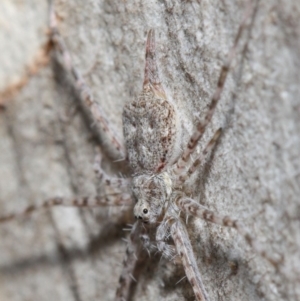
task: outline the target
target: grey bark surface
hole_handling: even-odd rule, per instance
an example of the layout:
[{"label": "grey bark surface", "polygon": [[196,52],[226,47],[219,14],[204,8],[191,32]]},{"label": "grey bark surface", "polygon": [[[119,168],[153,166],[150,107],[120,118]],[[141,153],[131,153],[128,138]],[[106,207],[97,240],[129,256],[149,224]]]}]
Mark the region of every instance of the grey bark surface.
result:
[{"label": "grey bark surface", "polygon": [[[188,229],[204,283],[211,300],[300,300],[300,159],[300,2],[267,0],[255,3],[256,11],[249,29],[243,36],[220,103],[200,147],[202,148],[218,127],[224,127],[222,139],[207,163],[200,168],[193,192],[196,200],[209,208],[241,220],[253,235],[269,252],[283,254],[284,260],[277,270],[253,252],[236,232],[195,219],[189,222]],[[221,66],[232,44],[245,7],[246,1],[81,1],[58,0],[55,7],[59,21],[59,28],[71,52],[77,68],[82,71],[95,96],[118,133],[122,135],[121,113],[123,105],[140,92],[143,79],[145,40],[148,28],[156,29],[159,67],[163,83],[182,115],[187,137],[199,116],[203,118],[215,87]],[[70,84],[59,67],[52,61],[35,76],[31,77],[25,86],[6,101],[0,113],[0,216],[54,196],[93,195],[100,189],[92,168],[96,145],[102,144],[95,136],[89,115],[79,106]],[[54,208],[0,226],[0,301],[63,300],[68,301],[113,300],[126,245],[121,238],[127,235],[122,229],[130,217],[126,210],[101,208],[96,210]],[[46,2],[32,1],[2,0],[0,4],[0,92],[24,77],[26,69],[47,39],[48,6]],[[186,279],[176,284],[184,275],[182,269],[165,260],[152,257],[136,287],[133,300],[194,300],[191,288]],[[112,161],[102,145],[105,158],[103,165],[108,172],[118,172],[120,166]]]}]

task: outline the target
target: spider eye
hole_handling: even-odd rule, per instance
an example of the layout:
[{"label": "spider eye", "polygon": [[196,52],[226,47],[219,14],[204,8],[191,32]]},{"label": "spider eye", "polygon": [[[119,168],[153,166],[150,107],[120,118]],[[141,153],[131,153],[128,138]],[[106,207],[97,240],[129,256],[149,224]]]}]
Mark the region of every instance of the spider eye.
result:
[{"label": "spider eye", "polygon": [[143,213],[146,214],[148,213],[148,209],[143,209]]}]

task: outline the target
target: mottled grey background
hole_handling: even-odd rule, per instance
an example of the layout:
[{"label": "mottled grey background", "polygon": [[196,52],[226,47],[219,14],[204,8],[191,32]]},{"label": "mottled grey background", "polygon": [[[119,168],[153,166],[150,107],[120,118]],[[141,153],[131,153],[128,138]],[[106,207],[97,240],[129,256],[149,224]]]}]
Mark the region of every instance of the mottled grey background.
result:
[{"label": "mottled grey background", "polygon": [[[269,252],[283,254],[284,260],[278,271],[252,251],[235,231],[191,219],[188,227],[204,283],[211,300],[300,300],[300,236],[299,232],[300,222],[300,84],[300,2],[290,0],[264,0],[256,3],[256,11],[249,31],[245,32],[222,98],[200,149],[219,126],[224,126],[224,136],[207,164],[199,168],[199,177],[193,187],[195,198],[210,208],[243,221],[251,233]],[[190,133],[193,125],[199,115],[203,116],[215,87],[221,65],[234,38],[247,1],[108,1],[90,0],[86,1],[56,0],[56,7],[60,30],[72,54],[76,66],[82,71],[94,94],[121,136],[122,131],[121,118],[122,106],[140,91],[142,83],[145,38],[148,28],[156,28],[160,76],[182,115],[186,133]],[[59,68],[51,61],[43,68],[18,92],[13,89],[12,97],[3,97],[8,88],[20,83],[47,40],[48,5],[46,1],[26,0],[1,0],[0,8],[0,99],[4,106],[0,113],[0,211],[1,215],[57,195],[65,196],[95,194],[98,187],[92,169],[95,146],[100,143],[91,130],[91,121],[78,104],[70,86]],[[66,301],[113,300],[125,248],[123,227],[126,221],[119,209],[80,210],[58,208],[0,226],[0,301],[35,300],[62,300]],[[175,285],[184,275],[181,269],[164,260],[159,261],[152,257],[137,286],[134,300],[194,300],[191,289],[186,279]],[[112,163],[107,155],[103,164],[108,172],[118,170],[119,166]]]}]

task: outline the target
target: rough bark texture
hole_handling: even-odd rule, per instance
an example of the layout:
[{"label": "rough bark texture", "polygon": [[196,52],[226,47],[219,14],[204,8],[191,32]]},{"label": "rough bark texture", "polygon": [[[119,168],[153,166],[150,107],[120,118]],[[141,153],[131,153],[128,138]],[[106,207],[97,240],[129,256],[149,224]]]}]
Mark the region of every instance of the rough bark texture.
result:
[{"label": "rough bark texture", "polygon": [[[267,0],[256,2],[256,11],[250,28],[243,36],[235,61],[235,68],[229,77],[219,105],[201,147],[219,126],[225,127],[222,139],[208,163],[199,169],[199,176],[194,188],[194,197],[209,208],[240,219],[254,236],[271,253],[281,253],[285,260],[277,270],[253,252],[236,232],[197,220],[190,221],[188,228],[206,289],[212,300],[300,300],[300,204],[299,200],[300,190],[300,1]],[[203,116],[215,87],[221,65],[235,36],[245,5],[245,1],[104,1],[94,0],[82,1],[58,0],[56,4],[60,30],[73,56],[76,66],[83,72],[95,96],[114,125],[117,132],[122,133],[121,114],[123,105],[140,91],[143,78],[145,37],[148,28],[156,28],[161,79],[182,114],[186,132],[190,132],[198,116]],[[40,51],[47,40],[48,5],[44,1],[2,0],[0,6],[0,81],[1,101],[5,105],[0,114],[0,211],[1,215],[57,195],[62,196],[96,194],[97,185],[92,168],[95,147],[99,142],[92,133],[90,119],[79,105],[69,84],[53,60],[26,81],[27,74],[33,73]],[[113,300],[125,246],[121,239],[127,233],[122,231],[125,220],[119,209],[80,210],[58,208],[0,226],[0,300],[62,300],[66,301]],[[175,285],[184,275],[182,270],[167,261],[151,258],[145,272],[137,284],[133,300],[193,300],[193,293],[186,279]],[[114,172],[120,168],[107,157],[103,164],[107,171]]]}]

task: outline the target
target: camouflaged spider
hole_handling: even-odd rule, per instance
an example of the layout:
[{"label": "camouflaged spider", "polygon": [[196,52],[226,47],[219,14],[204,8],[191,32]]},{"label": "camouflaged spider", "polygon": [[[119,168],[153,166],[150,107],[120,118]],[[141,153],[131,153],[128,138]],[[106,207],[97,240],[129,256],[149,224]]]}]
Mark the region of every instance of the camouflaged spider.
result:
[{"label": "camouflaged spider", "polygon": [[[132,280],[132,274],[143,249],[159,251],[165,256],[171,259],[178,255],[182,262],[187,277],[192,287],[197,300],[210,300],[204,288],[196,261],[186,229],[185,218],[191,215],[224,226],[233,227],[243,235],[247,241],[257,252],[266,257],[264,251],[259,248],[238,222],[227,217],[223,217],[204,207],[185,195],[184,186],[213,147],[221,133],[221,128],[216,132],[201,154],[192,162],[191,157],[195,152],[198,143],[212,117],[222,92],[239,39],[245,26],[251,10],[247,9],[244,19],[240,25],[234,44],[222,69],[219,78],[217,87],[204,120],[198,123],[195,130],[183,152],[179,147],[181,123],[175,106],[168,100],[159,76],[155,51],[155,37],[154,30],[149,31],[146,44],[146,53],[145,74],[142,92],[139,97],[124,107],[123,114],[123,126],[126,149],[114,134],[100,107],[93,99],[89,89],[80,74],[73,66],[69,54],[61,37],[58,32],[53,9],[51,16],[51,40],[56,49],[62,55],[65,69],[72,73],[81,96],[101,129],[101,133],[110,141],[110,147],[119,154],[119,158],[127,158],[133,171],[132,180],[120,178],[112,178],[106,175],[101,168],[101,160],[98,156],[94,167],[98,176],[111,194],[109,198],[98,197],[77,199],[54,198],[47,201],[39,207],[33,206],[29,207],[18,215],[30,213],[42,207],[49,207],[59,205],[90,207],[113,205],[131,205],[133,197],[135,202],[134,213],[137,220],[132,228],[124,262],[124,266],[116,296],[116,300],[128,300],[129,290]],[[14,218],[19,214],[0,217],[0,222],[4,222]],[[175,245],[170,245],[166,242],[170,235]],[[119,189],[123,189],[123,193],[119,193]]]}]

